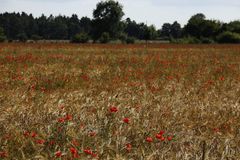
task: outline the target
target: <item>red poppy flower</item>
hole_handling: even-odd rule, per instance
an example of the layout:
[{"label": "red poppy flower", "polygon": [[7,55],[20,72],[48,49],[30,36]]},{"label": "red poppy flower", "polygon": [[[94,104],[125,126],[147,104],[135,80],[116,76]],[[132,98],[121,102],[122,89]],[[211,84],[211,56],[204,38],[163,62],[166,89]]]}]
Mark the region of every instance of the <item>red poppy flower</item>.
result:
[{"label": "red poppy flower", "polygon": [[89,149],[85,149],[84,152],[85,153],[89,155],[92,155],[94,153]]},{"label": "red poppy flower", "polygon": [[156,134],[156,138],[159,139],[163,138],[162,137],[162,134]]},{"label": "red poppy flower", "polygon": [[92,152],[92,157],[97,157],[97,154],[93,153]]},{"label": "red poppy flower", "polygon": [[225,79],[222,75],[219,79],[219,80],[224,81]]},{"label": "red poppy flower", "polygon": [[129,153],[131,151],[132,147],[133,146],[129,143],[127,144],[126,145],[126,149]]},{"label": "red poppy flower", "polygon": [[59,123],[63,123],[65,120],[65,118],[59,118],[58,121]]},{"label": "red poppy flower", "polygon": [[73,141],[72,139],[72,144],[75,146],[79,146],[80,145],[78,141],[74,139]]},{"label": "red poppy flower", "polygon": [[170,141],[174,138],[171,136],[169,136],[167,137],[168,141]]},{"label": "red poppy flower", "polygon": [[162,130],[158,133],[161,135],[162,135],[166,132]]},{"label": "red poppy flower", "polygon": [[79,157],[77,149],[76,149],[72,147],[70,149],[71,155],[72,153],[73,158],[78,158]]},{"label": "red poppy flower", "polygon": [[26,131],[22,134],[26,137],[28,137],[30,134],[30,132]]},{"label": "red poppy flower", "polygon": [[31,135],[31,137],[35,138],[37,135],[35,132],[32,132]]},{"label": "red poppy flower", "polygon": [[35,141],[37,142],[35,143],[40,144],[44,144],[45,142],[45,140],[40,139]]},{"label": "red poppy flower", "polygon": [[72,120],[72,115],[67,114],[65,117],[65,120]]},{"label": "red poppy flower", "polygon": [[77,149],[76,149],[72,147],[71,146],[70,151],[72,154],[77,154]]},{"label": "red poppy flower", "polygon": [[0,158],[4,158],[7,157],[7,152],[3,151],[1,152],[0,153]]},{"label": "red poppy flower", "polygon": [[56,157],[59,158],[62,156],[62,152],[61,151],[57,151],[55,154]]},{"label": "red poppy flower", "polygon": [[96,136],[97,133],[93,131],[91,132],[89,132],[89,136],[93,137]]},{"label": "red poppy flower", "polygon": [[54,139],[53,141],[52,139],[49,143],[49,145],[54,145],[55,143]]},{"label": "red poppy flower", "polygon": [[162,136],[160,140],[163,141],[166,139],[163,137]]},{"label": "red poppy flower", "polygon": [[218,132],[220,131],[219,128],[214,128],[213,131],[217,133]]},{"label": "red poppy flower", "polygon": [[148,142],[153,142],[153,139],[151,137],[147,137],[146,140]]},{"label": "red poppy flower", "polygon": [[123,121],[125,123],[129,123],[130,121],[130,119],[128,118],[124,118]]},{"label": "red poppy flower", "polygon": [[110,112],[114,113],[118,111],[117,107],[111,107],[110,110]]}]

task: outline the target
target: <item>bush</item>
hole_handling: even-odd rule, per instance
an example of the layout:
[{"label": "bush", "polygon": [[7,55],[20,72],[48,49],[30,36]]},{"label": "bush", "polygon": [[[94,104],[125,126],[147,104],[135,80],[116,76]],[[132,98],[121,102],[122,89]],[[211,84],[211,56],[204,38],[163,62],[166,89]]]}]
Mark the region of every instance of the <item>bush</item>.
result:
[{"label": "bush", "polygon": [[123,33],[121,35],[120,33],[119,39],[120,39],[122,43],[126,43],[127,38],[128,38],[127,34]]},{"label": "bush", "polygon": [[31,39],[35,41],[43,39],[42,38],[42,37],[38,35],[32,35]]},{"label": "bush", "polygon": [[171,39],[172,44],[173,43],[184,44],[199,44],[202,42],[200,40],[194,37],[183,37],[185,38],[177,39]]},{"label": "bush", "polygon": [[5,37],[3,29],[0,27],[0,42],[4,42],[6,39],[6,37]]},{"label": "bush", "polygon": [[6,42],[11,43],[13,42],[13,39],[7,39],[9,40]]},{"label": "bush", "polygon": [[103,33],[102,34],[99,40],[101,44],[102,43],[108,43],[110,41],[110,37],[109,33],[105,32]]},{"label": "bush", "polygon": [[214,43],[214,40],[209,38],[204,37],[200,39],[201,41],[201,43],[206,44],[210,44]]},{"label": "bush", "polygon": [[129,37],[126,39],[126,43],[129,44],[134,44],[135,42],[135,38],[133,37]]},{"label": "bush", "polygon": [[80,34],[76,34],[74,37],[73,35],[71,42],[74,43],[87,43],[89,41],[89,37],[88,34],[84,33],[79,33]]},{"label": "bush", "polygon": [[4,42],[6,39],[6,37],[5,36],[1,36],[0,34],[0,42]]},{"label": "bush", "polygon": [[222,33],[217,37],[217,41],[220,43],[240,43],[240,34],[235,33],[227,31]]},{"label": "bush", "polygon": [[21,33],[17,35],[17,39],[21,42],[26,42],[27,40],[28,39],[26,34],[25,33]]}]

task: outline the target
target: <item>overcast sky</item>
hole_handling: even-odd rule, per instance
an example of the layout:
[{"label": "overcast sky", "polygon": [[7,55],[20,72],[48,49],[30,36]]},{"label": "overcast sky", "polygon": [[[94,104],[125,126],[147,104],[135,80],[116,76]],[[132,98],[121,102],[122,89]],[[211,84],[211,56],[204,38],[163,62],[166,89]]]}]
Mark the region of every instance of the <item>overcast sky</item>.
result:
[{"label": "overcast sky", "polygon": [[[124,6],[124,10],[125,14],[124,18],[130,17],[138,22],[144,22],[150,24],[154,24],[157,28],[161,27],[163,23],[167,22],[171,23],[176,20],[183,25],[184,25],[193,14],[198,13],[204,13],[208,19],[217,19],[222,21],[227,22],[240,19],[240,0],[118,0]],[[39,16],[43,13],[46,15],[54,14],[52,15],[69,15],[76,14],[80,17],[85,16],[92,18],[92,12],[96,5],[100,0],[0,0],[1,3],[0,8],[0,12],[21,12],[32,13],[35,17]]]}]

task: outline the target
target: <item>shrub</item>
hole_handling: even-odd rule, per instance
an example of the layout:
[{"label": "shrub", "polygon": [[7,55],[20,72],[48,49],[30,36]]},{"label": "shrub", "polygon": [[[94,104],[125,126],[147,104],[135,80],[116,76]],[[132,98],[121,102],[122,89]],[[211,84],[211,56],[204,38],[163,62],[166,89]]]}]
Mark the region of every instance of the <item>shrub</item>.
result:
[{"label": "shrub", "polygon": [[17,39],[21,42],[26,42],[27,40],[28,39],[26,34],[25,33],[21,33],[17,35]]},{"label": "shrub", "polygon": [[210,38],[209,38],[204,37],[200,39],[201,41],[201,43],[206,44],[210,44],[214,43],[214,40]]},{"label": "shrub", "polygon": [[32,35],[31,39],[35,41],[43,39],[42,38],[42,37],[38,35]]},{"label": "shrub", "polygon": [[200,40],[194,37],[192,37],[188,36],[190,37],[186,37],[179,39],[171,39],[172,44],[173,43],[186,44],[199,44],[202,42]]},{"label": "shrub", "polygon": [[6,39],[6,37],[1,35],[0,36],[0,42],[4,42]]},{"label": "shrub", "polygon": [[108,43],[110,41],[110,37],[109,33],[105,32],[103,33],[102,34],[99,40],[101,44],[102,43]]},{"label": "shrub", "polygon": [[217,41],[220,43],[240,43],[240,34],[235,33],[227,31],[222,33],[217,37]]},{"label": "shrub", "polygon": [[84,33],[79,33],[80,34],[76,34],[74,37],[73,35],[71,42],[74,43],[87,43],[89,41],[89,37],[88,34]]},{"label": "shrub", "polygon": [[127,34],[123,33],[121,35],[120,33],[119,39],[120,39],[122,43],[126,43],[127,38],[128,38]]},{"label": "shrub", "polygon": [[135,38],[133,37],[129,37],[126,39],[126,43],[129,44],[134,44],[135,42]]},{"label": "shrub", "polygon": [[4,42],[6,39],[6,37],[5,37],[3,29],[0,27],[0,42]]}]

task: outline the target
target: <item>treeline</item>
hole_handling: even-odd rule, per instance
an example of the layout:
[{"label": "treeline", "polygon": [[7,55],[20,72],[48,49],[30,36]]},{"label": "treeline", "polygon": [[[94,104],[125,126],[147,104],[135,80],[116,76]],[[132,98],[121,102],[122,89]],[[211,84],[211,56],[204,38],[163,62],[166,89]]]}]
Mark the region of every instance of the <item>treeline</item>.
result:
[{"label": "treeline", "polygon": [[92,39],[95,42],[107,43],[111,40],[119,40],[123,43],[133,43],[137,40],[166,40],[175,43],[240,43],[240,21],[233,21],[229,23],[225,23],[215,20],[206,19],[205,15],[200,13],[191,17],[186,25],[182,27],[176,20],[173,24],[167,23],[163,24],[162,28],[158,29],[153,25],[148,25],[144,23],[139,23],[129,18],[122,20],[124,14],[122,5],[113,0],[109,0],[100,2],[99,2],[93,12],[93,18],[84,17],[80,18],[75,14],[70,17],[60,15],[55,17],[51,15],[48,17],[44,15],[36,18],[31,14],[21,13],[4,13],[0,14],[0,41],[6,40],[11,41],[16,40],[25,42],[30,39],[33,40],[70,40],[73,42],[85,43]]}]

